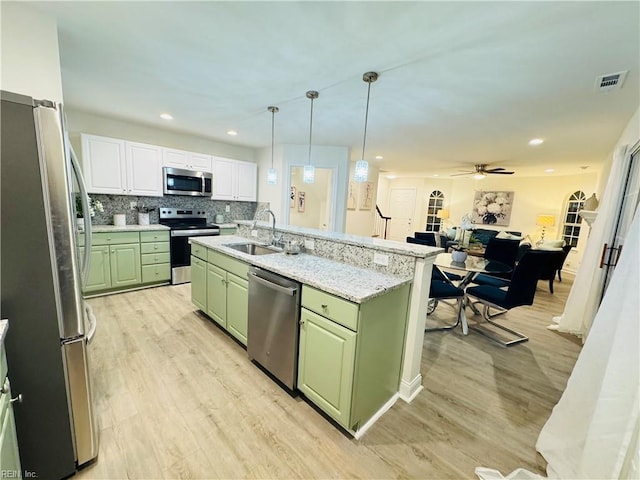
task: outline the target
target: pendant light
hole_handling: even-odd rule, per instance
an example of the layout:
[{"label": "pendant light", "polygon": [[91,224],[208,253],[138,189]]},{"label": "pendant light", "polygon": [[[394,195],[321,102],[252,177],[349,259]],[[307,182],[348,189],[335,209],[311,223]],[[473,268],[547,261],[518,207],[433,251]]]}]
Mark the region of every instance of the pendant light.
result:
[{"label": "pendant light", "polygon": [[363,182],[367,181],[368,175],[368,163],[365,159],[365,152],[367,129],[369,104],[371,84],[377,80],[379,75],[375,72],[367,72],[363,74],[363,81],[368,83],[368,88],[366,105],[364,129],[362,153],[361,159],[356,162],[355,170],[354,181],[359,182]]},{"label": "pendant light", "polygon": [[311,158],[312,136],[313,114],[313,105],[314,99],[318,99],[319,93],[316,91],[307,91],[305,96],[311,100],[310,120],[309,135],[308,164],[304,167],[303,174],[303,183],[314,183],[315,177],[315,169],[313,165],[311,165]]},{"label": "pendant light", "polygon": [[270,111],[272,115],[271,130],[271,168],[268,169],[267,174],[267,184],[272,185],[277,185],[277,172],[274,166],[274,125],[275,113],[279,111],[279,108],[275,106],[269,106],[267,111]]}]

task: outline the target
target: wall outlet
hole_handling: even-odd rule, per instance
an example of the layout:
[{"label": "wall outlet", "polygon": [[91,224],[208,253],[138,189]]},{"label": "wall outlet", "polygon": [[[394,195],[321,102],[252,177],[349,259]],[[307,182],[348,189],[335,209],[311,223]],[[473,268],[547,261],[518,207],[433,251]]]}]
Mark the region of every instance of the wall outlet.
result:
[{"label": "wall outlet", "polygon": [[137,206],[137,202],[135,201],[131,201],[130,204],[130,209],[132,210],[136,209]]},{"label": "wall outlet", "polygon": [[251,236],[254,237],[258,237],[258,231],[254,229],[255,230],[251,230]]},{"label": "wall outlet", "polygon": [[384,254],[376,253],[374,253],[373,261],[376,264],[384,266],[388,266],[389,264],[389,256]]},{"label": "wall outlet", "polygon": [[315,244],[314,240],[305,239],[304,242],[304,248],[307,250],[314,250],[315,246]]},{"label": "wall outlet", "polygon": [[225,207],[225,212],[229,213],[230,211],[230,206],[228,203]]}]

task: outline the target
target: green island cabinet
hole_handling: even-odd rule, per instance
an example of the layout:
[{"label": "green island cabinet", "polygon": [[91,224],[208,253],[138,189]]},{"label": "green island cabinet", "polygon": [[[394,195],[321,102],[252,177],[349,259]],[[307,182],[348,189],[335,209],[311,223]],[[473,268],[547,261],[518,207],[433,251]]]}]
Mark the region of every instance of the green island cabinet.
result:
[{"label": "green island cabinet", "polygon": [[[91,293],[123,289],[161,282],[167,282],[170,278],[171,272],[169,260],[169,231],[131,231],[130,232],[94,233],[92,237],[91,260],[88,282],[84,289],[84,293]],[[84,254],[84,234],[79,239],[81,259]]]},{"label": "green island cabinet", "polygon": [[18,446],[15,422],[11,397],[11,390],[9,380],[7,375],[8,371],[4,343],[0,347],[0,377],[3,383],[0,395],[0,471],[5,478],[22,478]]},{"label": "green island cabinet", "polygon": [[297,387],[306,397],[346,429],[357,430],[365,423],[398,392],[410,286],[406,285],[360,304],[354,303],[303,284],[302,299]]},{"label": "green island cabinet", "polygon": [[197,244],[192,244],[192,252],[191,263],[192,267],[191,280],[192,303],[204,312],[237,339],[246,347],[247,339],[248,305],[248,264],[213,250]]}]

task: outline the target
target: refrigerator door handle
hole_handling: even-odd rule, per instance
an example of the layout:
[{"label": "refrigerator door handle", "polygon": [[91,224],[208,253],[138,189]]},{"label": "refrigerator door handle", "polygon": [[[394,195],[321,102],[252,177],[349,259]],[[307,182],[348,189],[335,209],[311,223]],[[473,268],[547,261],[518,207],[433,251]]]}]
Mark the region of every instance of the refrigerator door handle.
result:
[{"label": "refrigerator door handle", "polygon": [[89,330],[86,336],[88,345],[91,343],[96,332],[97,326],[97,320],[90,305],[85,303],[85,309],[89,320],[90,326]]},{"label": "refrigerator door handle", "polygon": [[90,216],[89,198],[84,180],[84,178],[72,146],[67,139],[70,155],[72,170],[77,180],[80,193],[83,213],[85,238],[85,245],[84,256],[81,275],[83,287],[85,287],[88,281],[91,258],[92,236]]}]

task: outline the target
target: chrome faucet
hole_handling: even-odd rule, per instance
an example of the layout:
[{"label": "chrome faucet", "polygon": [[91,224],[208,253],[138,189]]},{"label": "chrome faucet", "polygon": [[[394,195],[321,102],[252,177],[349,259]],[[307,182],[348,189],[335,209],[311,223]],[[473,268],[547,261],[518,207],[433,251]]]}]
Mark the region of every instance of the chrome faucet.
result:
[{"label": "chrome faucet", "polygon": [[276,223],[276,219],[275,215],[273,211],[269,209],[268,209],[264,212],[270,214],[272,218],[272,230],[271,241],[271,245],[276,245],[280,243],[280,237],[276,237],[275,228]]}]

